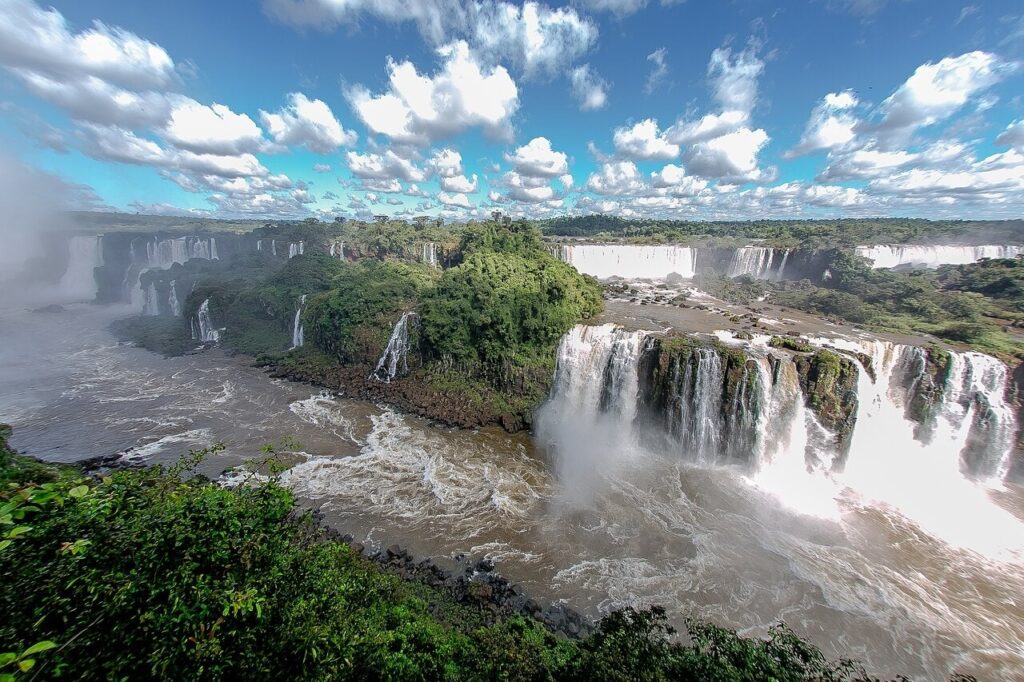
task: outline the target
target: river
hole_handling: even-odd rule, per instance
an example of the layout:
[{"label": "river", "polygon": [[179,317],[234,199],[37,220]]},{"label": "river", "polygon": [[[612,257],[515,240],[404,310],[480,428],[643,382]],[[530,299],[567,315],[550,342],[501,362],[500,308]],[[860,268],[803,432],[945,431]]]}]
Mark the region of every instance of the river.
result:
[{"label": "river", "polygon": [[[119,342],[106,330],[111,321],[130,312],[128,307],[71,304],[63,312],[40,313],[9,303],[0,308],[0,420],[13,424],[15,447],[62,463],[117,452],[143,462],[171,462],[187,450],[223,441],[227,448],[201,466],[209,476],[260,455],[261,446],[274,443],[292,466],[283,476],[304,502],[322,509],[330,522],[361,539],[385,545],[397,542],[419,555],[448,556],[463,552],[494,557],[502,573],[545,600],[561,599],[591,616],[621,605],[663,604],[676,624],[690,614],[758,636],[780,618],[831,656],[861,658],[874,674],[940,679],[956,669],[986,679],[1016,679],[1024,665],[1024,490],[1016,486],[963,489],[962,496],[906,508],[875,502],[836,481],[822,506],[816,491],[759,479],[734,468],[689,465],[668,454],[623,448],[614,440],[587,443],[595,458],[615,463],[576,479],[526,435],[510,435],[498,430],[456,431],[381,406],[324,394],[314,387],[271,379],[244,361],[214,350],[168,359]],[[926,489],[930,477],[922,471],[922,489],[907,489],[908,499],[939,494]],[[993,542],[970,542],[972,534]]]}]

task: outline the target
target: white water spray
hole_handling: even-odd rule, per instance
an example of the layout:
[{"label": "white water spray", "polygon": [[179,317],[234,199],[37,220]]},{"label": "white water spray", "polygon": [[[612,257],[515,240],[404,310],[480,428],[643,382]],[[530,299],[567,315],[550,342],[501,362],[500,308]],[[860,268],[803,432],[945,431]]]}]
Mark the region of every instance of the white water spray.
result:
[{"label": "white water spray", "polygon": [[220,339],[220,335],[223,330],[215,327],[213,323],[209,307],[210,302],[209,299],[205,299],[198,309],[192,321],[192,339],[207,343],[218,343]]},{"label": "white water spray", "polygon": [[371,376],[379,381],[390,382],[397,376],[408,372],[408,354],[410,350],[410,341],[409,336],[410,326],[415,326],[418,320],[416,312],[406,312],[396,323],[383,353],[378,362],[376,367]]},{"label": "white water spray", "polygon": [[293,324],[292,349],[298,348],[304,346],[304,333],[301,318],[302,309],[305,304],[307,296],[304,293],[300,298],[299,306],[296,311]]}]

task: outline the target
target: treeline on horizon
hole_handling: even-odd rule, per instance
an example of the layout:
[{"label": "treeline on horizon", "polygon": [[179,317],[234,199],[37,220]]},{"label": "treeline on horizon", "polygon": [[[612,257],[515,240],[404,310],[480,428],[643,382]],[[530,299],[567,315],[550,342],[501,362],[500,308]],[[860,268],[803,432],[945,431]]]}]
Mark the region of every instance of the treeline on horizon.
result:
[{"label": "treeline on horizon", "polygon": [[[602,214],[569,215],[543,220],[515,220],[536,227],[546,236],[603,239],[623,239],[640,243],[762,242],[781,248],[822,248],[886,243],[926,244],[939,242],[966,245],[1024,243],[1024,219],[998,220],[934,220],[914,218],[771,219],[724,221],[674,220],[653,218],[625,218]],[[227,232],[249,232],[255,228],[279,225],[343,225],[367,227],[377,224],[405,225],[418,228],[440,228],[446,221],[430,216],[416,216],[410,219],[380,215],[369,221],[338,216],[329,222],[312,217],[300,220],[256,219],[220,219],[195,216],[158,216],[139,214],[79,211],[70,213],[78,229],[90,228],[114,231],[149,230],[185,234]],[[448,231],[459,232],[462,228],[488,222],[484,219],[447,223]]]},{"label": "treeline on horizon", "polygon": [[976,221],[897,218],[818,219],[718,221],[692,221],[649,219],[631,219],[596,214],[585,216],[565,216],[538,222],[545,235],[567,237],[610,238],[660,242],[684,242],[705,239],[716,240],[731,239],[764,241],[768,245],[787,248],[823,248],[884,243],[929,244],[942,239],[944,243],[981,244],[1024,243],[1024,220]]}]

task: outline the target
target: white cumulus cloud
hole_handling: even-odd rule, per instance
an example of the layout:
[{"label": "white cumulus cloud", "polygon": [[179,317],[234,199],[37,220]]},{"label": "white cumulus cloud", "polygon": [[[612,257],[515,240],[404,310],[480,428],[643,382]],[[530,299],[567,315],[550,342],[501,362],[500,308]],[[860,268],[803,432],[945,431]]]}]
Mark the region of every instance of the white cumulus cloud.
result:
[{"label": "white cumulus cloud", "polygon": [[419,74],[413,63],[388,60],[389,86],[387,91],[376,96],[360,86],[349,89],[348,96],[357,115],[372,132],[385,135],[397,142],[422,146],[456,135],[471,127],[480,127],[492,138],[507,139],[511,136],[511,118],[519,106],[517,86],[503,66],[485,68],[474,58],[465,42],[457,42],[439,49],[438,53],[443,61],[443,68],[432,77]]},{"label": "white cumulus cloud", "polygon": [[260,117],[272,138],[277,144],[302,146],[315,153],[328,154],[343,146],[351,146],[356,142],[357,136],[355,132],[345,130],[328,105],[319,99],[310,99],[301,93],[290,93],[288,97],[288,104],[276,113],[271,113],[261,110]]}]

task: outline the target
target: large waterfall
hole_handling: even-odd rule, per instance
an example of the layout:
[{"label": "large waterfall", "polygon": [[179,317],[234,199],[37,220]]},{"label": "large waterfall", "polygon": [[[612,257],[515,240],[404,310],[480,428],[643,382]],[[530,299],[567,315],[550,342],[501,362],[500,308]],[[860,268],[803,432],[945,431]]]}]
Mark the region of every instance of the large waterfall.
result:
[{"label": "large waterfall", "polygon": [[675,246],[655,246],[608,244],[581,244],[577,245],[560,245],[556,254],[560,259],[574,266],[579,272],[603,279],[612,277],[656,279],[662,279],[674,273],[688,279],[695,276],[697,250],[689,247]]},{"label": "large waterfall", "polygon": [[192,258],[211,260],[218,259],[216,243],[215,238],[189,237],[168,238],[162,239],[154,237],[146,242],[146,268],[156,268],[165,269],[176,263],[182,264]]},{"label": "large waterfall", "polygon": [[784,279],[786,265],[791,252],[787,249],[776,249],[765,247],[742,247],[735,250],[727,274],[730,278],[747,275],[759,279],[764,279],[776,281]]},{"label": "large waterfall", "polygon": [[302,309],[305,304],[307,296],[304,293],[300,298],[299,304],[295,314],[293,325],[292,349],[298,348],[304,345],[304,332],[301,317]]},{"label": "large waterfall", "polygon": [[401,373],[408,373],[408,354],[411,346],[409,337],[411,328],[415,327],[419,316],[414,312],[406,312],[396,323],[385,349],[376,366],[371,376],[379,381],[389,382]]},{"label": "large waterfall", "polygon": [[210,302],[209,299],[205,299],[198,309],[192,320],[191,326],[192,336],[193,340],[198,340],[204,343],[218,343],[220,339],[220,334],[222,330],[215,327],[213,323],[209,307]]},{"label": "large waterfall", "polygon": [[561,341],[551,397],[537,414],[538,439],[554,451],[560,474],[587,477],[616,461],[657,453],[705,465],[736,465],[760,481],[786,487],[787,494],[800,495],[818,485],[847,486],[869,497],[894,505],[933,475],[959,485],[1001,480],[1009,470],[1016,429],[1014,409],[1007,401],[1007,366],[992,357],[972,352],[949,352],[944,369],[926,368],[926,354],[921,348],[884,341],[810,339],[818,350],[826,345],[857,368],[853,426],[845,445],[822,425],[812,408],[818,399],[806,391],[808,355],[769,347],[763,340],[729,345],[687,337],[680,341],[606,325],[597,327],[576,326]]},{"label": "large waterfall", "polygon": [[340,240],[331,243],[329,249],[329,256],[343,260],[344,260],[345,256],[344,249],[344,242]]},{"label": "large waterfall", "polygon": [[974,263],[984,258],[1014,258],[1024,253],[1024,246],[1000,245],[967,246],[953,245],[935,245],[931,246],[909,245],[876,245],[857,247],[856,253],[871,260],[873,268],[892,268],[904,265],[912,265],[929,268],[936,268],[942,265],[953,265]]},{"label": "large waterfall", "polygon": [[299,241],[298,243],[289,243],[289,253],[288,257],[290,259],[296,256],[304,254],[304,241]]},{"label": "large waterfall", "polygon": [[[157,237],[132,239],[129,245],[129,264],[125,272],[122,284],[122,299],[132,303],[137,309],[142,308],[143,314],[152,315],[159,314],[153,292],[146,290],[139,281],[141,274],[149,270],[170,268],[173,264],[183,264],[191,259],[219,260],[216,238],[188,236],[173,238],[163,238]],[[172,314],[180,315],[180,311],[174,314],[175,305],[168,301],[168,311]],[[145,248],[138,247],[136,242],[142,242]]]},{"label": "large waterfall", "polygon": [[59,283],[60,291],[66,295],[89,300],[95,298],[98,290],[94,269],[103,266],[102,236],[72,236],[68,243],[69,255],[67,268]]}]

